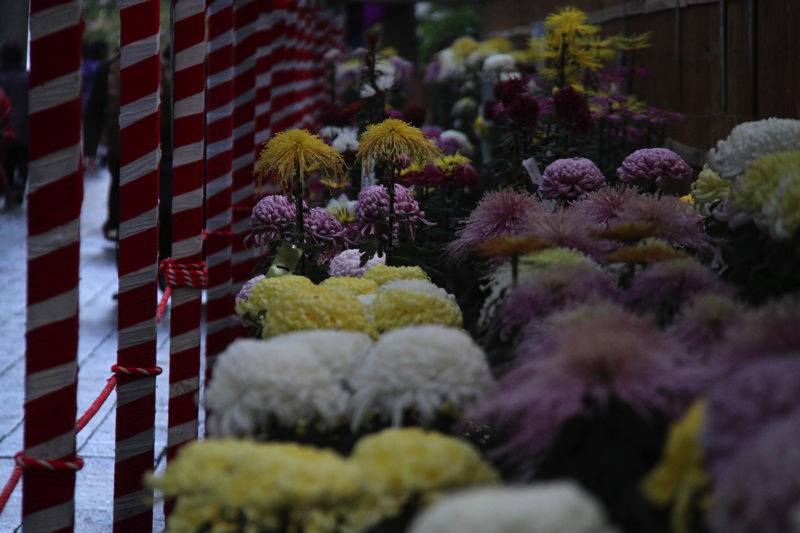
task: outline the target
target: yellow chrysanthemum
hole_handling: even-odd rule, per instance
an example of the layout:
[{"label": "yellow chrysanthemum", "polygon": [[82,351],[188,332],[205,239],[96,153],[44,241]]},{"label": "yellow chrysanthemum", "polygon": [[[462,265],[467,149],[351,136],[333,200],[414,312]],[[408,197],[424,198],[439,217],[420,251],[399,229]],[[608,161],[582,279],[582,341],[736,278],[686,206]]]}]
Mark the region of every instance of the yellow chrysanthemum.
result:
[{"label": "yellow chrysanthemum", "polygon": [[301,181],[308,172],[320,172],[323,178],[332,179],[337,179],[345,174],[345,164],[342,155],[323,141],[318,135],[314,135],[304,129],[292,129],[274,135],[265,145],[254,168],[255,174],[261,179],[272,175],[285,186],[293,184],[298,177]]},{"label": "yellow chrysanthemum", "polygon": [[691,194],[694,199],[694,204],[697,209],[702,209],[715,202],[727,200],[732,192],[733,186],[732,182],[721,178],[720,175],[705,165],[699,174],[697,180],[691,185]]},{"label": "yellow chrysanthemum", "polygon": [[704,467],[704,459],[701,441],[701,431],[705,425],[706,413],[706,401],[696,401],[682,418],[673,425],[670,431],[661,462],[645,479],[642,484],[642,490],[647,499],[656,504],[662,506],[672,503],[671,529],[673,533],[688,533],[691,529],[692,507],[698,505],[698,500],[707,491],[709,484],[709,477]]},{"label": "yellow chrysanthemum", "polygon": [[459,37],[452,43],[451,48],[456,58],[462,61],[466,59],[470,54],[478,48],[479,44],[476,40],[470,37]]},{"label": "yellow chrysanthemum", "polygon": [[416,428],[390,429],[362,438],[357,444],[349,460],[362,469],[365,483],[373,492],[388,495],[386,502],[397,509],[412,496],[418,496],[424,505],[438,494],[450,490],[478,485],[493,484],[499,481],[499,475],[490,465],[483,461],[475,448],[463,440]]},{"label": "yellow chrysanthemum", "polygon": [[599,266],[584,254],[573,249],[561,247],[557,247],[527,254],[520,258],[520,265],[523,270],[539,271],[554,268],[560,268],[579,264],[593,266]]},{"label": "yellow chrysanthemum", "polygon": [[365,332],[372,335],[374,331],[363,306],[355,296],[349,293],[319,286],[312,286],[284,290],[275,298],[263,320],[263,338],[290,332],[314,329],[328,329]]},{"label": "yellow chrysanthemum", "polygon": [[571,6],[567,6],[558,11],[552,13],[547,16],[544,23],[545,29],[555,33],[568,36],[572,36],[578,34],[592,35],[599,32],[599,27],[587,23],[588,17],[584,11]]},{"label": "yellow chrysanthemum", "polygon": [[373,280],[360,277],[348,277],[343,276],[339,277],[332,277],[323,281],[320,286],[333,290],[342,291],[356,296],[361,295],[374,293],[378,288],[377,283]]},{"label": "yellow chrysanthemum", "polygon": [[405,279],[418,279],[430,281],[428,276],[419,266],[390,266],[383,264],[376,264],[367,269],[362,277],[373,280],[380,286],[391,281]]},{"label": "yellow chrysanthemum", "polygon": [[737,186],[732,198],[734,206],[754,214],[761,212],[763,207],[775,196],[780,192],[778,188],[784,189],[786,183],[791,181],[793,176],[800,176],[800,151],[785,151],[762,156],[747,165],[743,179]]},{"label": "yellow chrysanthemum", "polygon": [[313,283],[306,277],[295,275],[286,275],[277,277],[265,278],[258,282],[250,291],[247,299],[237,302],[236,310],[239,315],[243,316],[249,314],[255,317],[262,316],[270,307],[275,298],[283,291],[289,289],[307,287],[313,286]]},{"label": "yellow chrysanthemum", "polygon": [[333,452],[291,444],[261,444],[240,440],[207,440],[189,444],[154,483],[166,496],[176,498],[176,506],[168,521],[169,531],[178,533],[202,531],[242,531],[242,520],[246,531],[288,530],[324,533],[339,531],[337,524],[346,523],[356,527],[365,496],[360,467],[347,461]]},{"label": "yellow chrysanthemum", "polygon": [[412,163],[424,163],[435,159],[441,156],[441,152],[425,135],[421,130],[399,119],[389,118],[380,123],[370,125],[362,135],[356,157],[361,161],[365,168],[370,168],[377,164],[384,164],[395,165],[398,160],[404,157],[409,158]]},{"label": "yellow chrysanthemum", "polygon": [[432,324],[460,328],[463,324],[463,318],[461,310],[452,299],[432,294],[397,288],[379,290],[370,308],[376,330],[380,333],[403,327],[415,325],[428,325]]}]

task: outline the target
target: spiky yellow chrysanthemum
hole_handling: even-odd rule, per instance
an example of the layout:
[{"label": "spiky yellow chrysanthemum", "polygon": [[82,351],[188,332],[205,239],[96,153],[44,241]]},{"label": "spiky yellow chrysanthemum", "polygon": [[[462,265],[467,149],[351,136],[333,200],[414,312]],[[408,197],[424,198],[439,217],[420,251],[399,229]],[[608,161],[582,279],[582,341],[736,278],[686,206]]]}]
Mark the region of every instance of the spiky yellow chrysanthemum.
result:
[{"label": "spiky yellow chrysanthemum", "polygon": [[406,157],[412,163],[423,163],[434,160],[442,155],[440,151],[425,135],[421,130],[399,119],[389,118],[380,123],[370,125],[362,135],[356,157],[361,161],[365,168],[369,168],[376,164],[382,164],[395,165]]},{"label": "spiky yellow chrysanthemum", "polygon": [[304,129],[292,129],[276,134],[266,143],[255,165],[255,174],[261,179],[271,176],[285,186],[291,185],[298,178],[302,180],[307,173],[314,172],[319,172],[323,178],[332,179],[337,179],[345,174],[345,164],[342,155],[328,145],[317,135],[311,133]]}]

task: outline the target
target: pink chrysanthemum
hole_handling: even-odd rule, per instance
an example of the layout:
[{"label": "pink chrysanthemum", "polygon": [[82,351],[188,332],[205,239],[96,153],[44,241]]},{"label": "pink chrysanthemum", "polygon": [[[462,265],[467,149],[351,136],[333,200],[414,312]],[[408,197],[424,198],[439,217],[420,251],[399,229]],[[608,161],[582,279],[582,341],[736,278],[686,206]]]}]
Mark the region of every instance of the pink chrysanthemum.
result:
[{"label": "pink chrysanthemum", "polygon": [[571,207],[566,209],[558,209],[552,212],[540,210],[530,212],[521,231],[523,233],[532,235],[550,243],[555,246],[575,249],[594,258],[600,258],[607,250],[608,244],[593,237],[592,232],[595,225],[579,210]]},{"label": "pink chrysanthemum", "polygon": [[542,176],[539,191],[542,197],[563,200],[574,200],[590,192],[598,189],[605,183],[605,179],[598,167],[589,159],[578,157],[559,159],[548,165]]},{"label": "pink chrysanthemum", "polygon": [[527,192],[508,188],[503,190],[490,192],[485,195],[466,221],[463,228],[458,231],[457,238],[447,245],[447,253],[452,260],[460,261],[466,258],[474,249],[477,245],[490,238],[518,234],[522,231],[528,217],[533,212],[539,212],[541,208],[535,197]]},{"label": "pink chrysanthemum", "polygon": [[693,397],[700,385],[693,372],[679,366],[676,362],[683,358],[678,347],[652,324],[615,307],[601,306],[596,313],[589,309],[575,309],[553,318],[560,325],[549,330],[549,338],[543,344],[548,350],[506,374],[486,396],[476,416],[496,426],[508,439],[496,452],[507,459],[524,460],[545,450],[563,424],[593,406],[604,406],[612,397],[621,400],[643,416],[655,413],[676,416]]},{"label": "pink chrysanthemum", "polygon": [[310,210],[307,214],[304,221],[304,229],[306,237],[312,243],[323,246],[319,256],[319,263],[327,263],[337,251],[343,249],[348,243],[345,229],[342,224],[338,221],[328,209],[317,207]]},{"label": "pink chrysanthemum", "polygon": [[705,293],[693,297],[685,306],[672,325],[668,330],[669,335],[682,344],[690,354],[695,355],[697,359],[706,359],[714,349],[727,340],[731,334],[736,331],[742,322],[744,313],[744,307],[729,296],[711,293]]},{"label": "pink chrysanthemum", "polygon": [[294,204],[289,197],[282,195],[268,195],[261,199],[254,207],[250,221],[250,237],[258,246],[265,246],[271,241],[284,240],[290,238],[294,225],[296,212]]},{"label": "pink chrysanthemum", "polygon": [[[359,194],[355,208],[357,222],[362,235],[375,234],[379,224],[388,222],[389,206],[389,196],[384,185],[372,185],[363,189]],[[415,228],[420,224],[429,224],[410,190],[400,184],[395,184],[395,200],[394,204],[395,218],[395,226],[393,230],[396,236],[401,226],[406,230],[413,239]]]},{"label": "pink chrysanthemum", "polygon": [[660,184],[665,180],[674,180],[681,181],[691,179],[694,173],[691,168],[677,153],[665,148],[648,148],[638,150],[626,157],[617,171],[619,179],[624,183],[645,185]]},{"label": "pink chrysanthemum", "polygon": [[624,187],[603,187],[595,191],[590,192],[583,198],[574,204],[574,207],[580,211],[591,220],[600,224],[606,224],[617,218],[625,205],[635,194],[632,189]]},{"label": "pink chrysanthemum", "polygon": [[361,262],[361,252],[357,249],[349,249],[341,252],[332,258],[328,266],[328,272],[331,277],[361,277],[367,269],[377,264],[384,264],[386,259],[382,256],[374,256],[367,261],[362,267]]},{"label": "pink chrysanthemum", "polygon": [[646,194],[636,193],[625,201],[616,221],[623,223],[631,222],[642,223],[649,223],[654,226],[657,236],[677,246],[681,246],[698,250],[705,250],[709,245],[708,238],[702,230],[702,217],[692,207],[675,196]]}]

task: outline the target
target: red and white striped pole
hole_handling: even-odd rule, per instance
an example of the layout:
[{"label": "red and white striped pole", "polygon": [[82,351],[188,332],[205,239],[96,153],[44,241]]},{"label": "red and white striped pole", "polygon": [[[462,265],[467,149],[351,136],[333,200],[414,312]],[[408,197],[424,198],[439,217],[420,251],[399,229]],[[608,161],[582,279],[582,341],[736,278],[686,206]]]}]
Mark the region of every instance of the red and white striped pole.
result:
[{"label": "red and white striped pole", "polygon": [[158,255],[158,217],[160,138],[159,109],[160,99],[159,0],[119,0],[121,36],[120,73],[120,226],[119,231],[118,364],[113,367],[118,376],[117,395],[114,500],[114,532],[147,531],[152,529],[152,490],[143,484],[144,475],[154,468],[155,377],[160,371],[156,366],[156,323]]},{"label": "red and white striped pole", "polygon": [[276,9],[272,0],[258,0],[259,12],[257,22],[256,53],[255,98],[255,130],[254,134],[255,154],[257,155],[263,145],[271,136],[271,84],[273,65],[275,58],[275,52],[278,46],[281,28],[280,11]]},{"label": "red and white striped pole", "polygon": [[28,205],[26,362],[24,452],[16,458],[24,470],[23,487],[23,527],[25,531],[73,531],[74,505],[75,472],[82,463],[76,456],[75,433],[77,378],[79,253],[80,249],[80,216],[83,191],[81,156],[81,112],[80,91],[81,69],[81,2],[77,0],[32,0],[30,6],[30,47],[31,69],[29,84],[29,133],[30,137]]},{"label": "red and white striped pole", "polygon": [[234,13],[232,0],[212,0],[207,5],[208,44],[206,89],[207,93],[206,124],[207,128],[206,169],[206,262],[208,269],[208,281],[206,315],[206,381],[210,378],[216,356],[225,349],[230,339],[233,308],[233,298],[231,294],[231,220],[233,69],[234,36],[233,19]]},{"label": "red and white striped pole", "polygon": [[[169,401],[167,451],[168,462],[173,459],[182,445],[198,437],[198,400],[200,361],[200,336],[202,283],[193,283],[192,272],[202,275],[205,268],[202,252],[203,210],[205,75],[205,0],[173,0],[173,42],[174,58],[173,97],[172,240],[172,257],[166,264],[162,261],[168,282],[173,286],[170,325]],[[180,277],[181,273],[189,275],[184,279]]]},{"label": "red and white striped pole", "polygon": [[234,98],[233,121],[233,156],[232,225],[232,275],[234,296],[249,278],[253,267],[253,249],[245,245],[244,240],[249,230],[249,219],[253,207],[254,193],[253,170],[254,159],[255,99],[255,56],[258,7],[256,0],[235,0]]}]

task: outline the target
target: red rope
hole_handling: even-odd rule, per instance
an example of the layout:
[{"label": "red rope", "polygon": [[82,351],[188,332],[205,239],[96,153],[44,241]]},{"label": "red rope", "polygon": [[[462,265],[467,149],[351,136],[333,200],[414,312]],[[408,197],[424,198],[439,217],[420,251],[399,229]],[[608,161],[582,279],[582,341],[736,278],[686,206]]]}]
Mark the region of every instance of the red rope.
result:
[{"label": "red rope", "polygon": [[23,471],[21,467],[15,464],[15,466],[10,477],[0,493],[0,514],[2,512],[9,499],[20,479]]},{"label": "red rope", "polygon": [[156,321],[159,322],[165,313],[167,305],[172,293],[172,286],[167,286],[164,292],[157,308],[156,315]]}]

